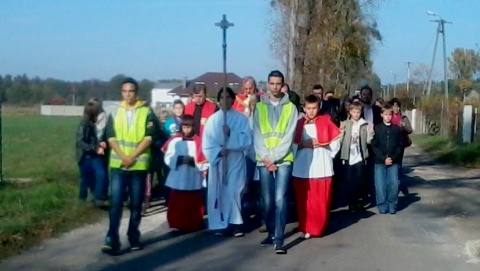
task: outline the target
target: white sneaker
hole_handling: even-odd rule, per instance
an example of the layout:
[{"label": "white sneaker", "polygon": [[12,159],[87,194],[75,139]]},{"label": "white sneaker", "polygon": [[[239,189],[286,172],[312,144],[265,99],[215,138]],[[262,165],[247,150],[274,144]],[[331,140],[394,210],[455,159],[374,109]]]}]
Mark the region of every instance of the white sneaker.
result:
[{"label": "white sneaker", "polygon": [[311,238],[311,234],[307,233],[305,233],[304,238],[304,239],[308,239]]}]

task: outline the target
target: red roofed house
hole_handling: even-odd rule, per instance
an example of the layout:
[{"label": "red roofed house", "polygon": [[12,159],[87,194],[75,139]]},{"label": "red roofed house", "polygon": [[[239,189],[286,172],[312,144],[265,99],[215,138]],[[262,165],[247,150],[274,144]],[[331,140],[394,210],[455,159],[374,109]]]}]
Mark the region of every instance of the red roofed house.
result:
[{"label": "red roofed house", "polygon": [[[223,87],[224,81],[224,74],[220,72],[208,72],[192,80],[184,80],[184,83],[168,92],[169,95],[177,96],[181,98],[184,98],[192,96],[193,90],[194,85],[198,84],[202,84],[206,85],[207,91],[207,96],[213,96],[217,93],[219,89]],[[236,93],[241,88],[242,78],[234,73],[227,73],[227,81],[228,87],[232,88]]]}]

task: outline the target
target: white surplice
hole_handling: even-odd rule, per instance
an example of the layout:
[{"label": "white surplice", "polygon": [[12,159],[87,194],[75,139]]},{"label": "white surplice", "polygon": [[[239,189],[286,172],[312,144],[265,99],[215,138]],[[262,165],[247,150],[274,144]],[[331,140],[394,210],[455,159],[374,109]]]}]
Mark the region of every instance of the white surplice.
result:
[{"label": "white surplice", "polygon": [[[292,176],[305,179],[330,177],[334,175],[333,166],[333,160],[340,148],[340,137],[331,142],[329,145],[313,149],[309,148],[299,148],[296,154],[292,172]],[[302,141],[312,139],[317,137],[317,129],[315,123],[305,124],[303,128]]]},{"label": "white surplice", "polygon": [[169,173],[166,180],[165,186],[169,187],[176,190],[189,191],[198,190],[202,189],[203,171],[208,169],[208,163],[196,163],[194,167],[184,164],[177,165],[178,156],[189,156],[195,158],[196,156],[196,143],[192,140],[185,140],[181,137],[173,138],[173,139],[168,144],[164,159],[165,163],[170,169]]},{"label": "white surplice", "polygon": [[227,178],[223,181],[223,160],[221,156],[221,151],[224,144],[224,135],[223,131],[224,119],[224,111],[220,110],[213,114],[207,121],[204,127],[202,139],[202,149],[204,154],[210,165],[208,175],[208,195],[207,199],[208,221],[209,229],[214,230],[223,229],[227,228],[229,224],[243,224],[241,213],[241,196],[245,187],[246,175],[246,166],[245,153],[252,145],[252,136],[248,119],[244,114],[232,109],[227,112],[227,125],[230,129],[230,135],[227,139],[226,150],[227,148]]}]

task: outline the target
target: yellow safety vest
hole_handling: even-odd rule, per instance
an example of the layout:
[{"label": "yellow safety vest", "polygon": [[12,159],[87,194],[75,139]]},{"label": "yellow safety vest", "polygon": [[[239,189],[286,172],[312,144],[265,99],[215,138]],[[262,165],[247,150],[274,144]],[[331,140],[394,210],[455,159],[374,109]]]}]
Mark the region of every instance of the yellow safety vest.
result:
[{"label": "yellow safety vest", "polygon": [[[147,117],[150,111],[149,107],[141,106],[136,108],[134,114],[135,114],[133,122],[129,128],[128,124],[126,111],[126,107],[120,105],[114,117],[114,121],[115,139],[120,148],[125,155],[129,155],[133,153],[136,148],[145,137],[146,126],[147,124]],[[133,171],[136,170],[148,170],[150,159],[150,148],[147,148],[142,154],[138,156],[132,166],[127,169]],[[113,149],[110,156],[110,168],[122,168],[121,163],[122,163],[121,159]]]},{"label": "yellow safety vest", "polygon": [[[279,121],[276,126],[274,131],[272,128],[269,121],[268,112],[268,108],[266,104],[262,102],[258,102],[256,106],[256,110],[258,110],[259,121],[260,131],[262,135],[265,145],[269,152],[272,153],[272,149],[278,146],[281,140],[285,135],[290,118],[292,117],[293,103],[290,102],[282,106],[282,110],[281,112]],[[281,160],[293,162],[294,158],[293,151],[291,151]],[[263,157],[256,156],[257,161],[261,161]]]}]

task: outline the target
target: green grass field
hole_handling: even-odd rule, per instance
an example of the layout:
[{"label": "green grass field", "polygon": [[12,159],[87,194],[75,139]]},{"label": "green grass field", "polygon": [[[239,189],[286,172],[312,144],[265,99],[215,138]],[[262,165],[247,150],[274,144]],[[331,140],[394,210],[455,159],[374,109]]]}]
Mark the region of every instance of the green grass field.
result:
[{"label": "green grass field", "polygon": [[4,116],[3,123],[3,147],[4,177],[7,181],[0,184],[0,259],[20,251],[36,243],[42,239],[87,222],[95,221],[101,216],[100,212],[78,202],[78,185],[79,177],[78,168],[75,161],[75,133],[80,119],[75,117],[52,117],[33,115],[35,116]]},{"label": "green grass field", "polygon": [[447,137],[441,136],[419,135],[414,135],[412,138],[415,143],[416,144],[428,153],[437,161],[443,163],[449,163],[455,165],[469,167],[480,167],[480,143],[477,142],[469,144],[464,144],[450,141]]}]

